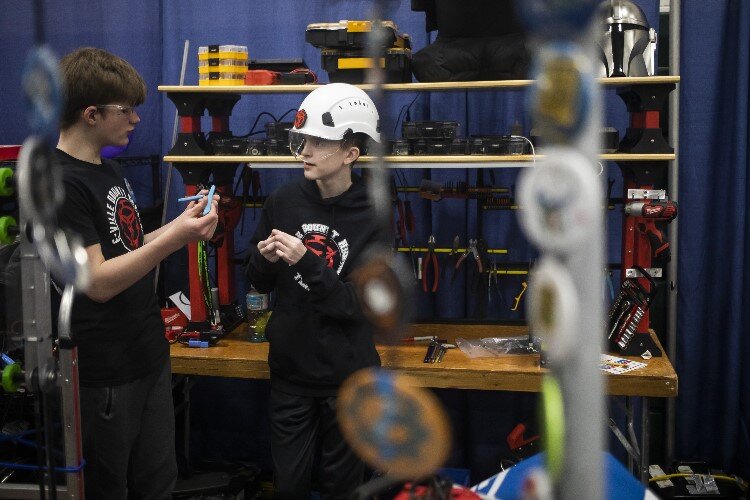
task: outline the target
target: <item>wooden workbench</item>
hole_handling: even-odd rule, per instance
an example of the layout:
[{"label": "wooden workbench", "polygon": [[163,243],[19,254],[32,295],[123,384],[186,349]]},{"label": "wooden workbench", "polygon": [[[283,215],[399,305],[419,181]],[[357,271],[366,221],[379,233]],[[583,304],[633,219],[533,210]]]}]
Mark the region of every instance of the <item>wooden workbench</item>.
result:
[{"label": "wooden workbench", "polygon": [[[449,350],[441,363],[429,364],[422,362],[427,348],[425,344],[404,344],[396,345],[378,345],[383,367],[410,375],[424,387],[506,391],[539,392],[545,369],[539,368],[539,355],[516,355],[494,358],[470,358],[458,349]],[[268,344],[254,344],[247,341],[242,326],[211,348],[190,348],[177,343],[171,347],[172,373],[193,375],[263,379],[269,378],[269,370],[267,362]],[[668,358],[664,356],[647,360],[631,358],[647,363],[647,367],[618,375],[605,374],[608,395],[651,397],[676,397],[678,385],[677,376]],[[473,338],[525,335],[528,328],[522,326],[420,324],[411,326],[406,336],[420,336],[435,335],[453,342],[456,337]]]}]

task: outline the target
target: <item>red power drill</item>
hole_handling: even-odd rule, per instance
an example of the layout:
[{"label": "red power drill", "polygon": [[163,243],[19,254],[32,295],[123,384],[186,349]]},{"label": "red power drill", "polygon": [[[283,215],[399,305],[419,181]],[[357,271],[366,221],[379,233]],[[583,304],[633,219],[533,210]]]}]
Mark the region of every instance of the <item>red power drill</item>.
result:
[{"label": "red power drill", "polygon": [[[637,223],[639,230],[648,236],[651,246],[653,259],[658,260],[669,261],[671,257],[669,244],[666,240],[664,232],[664,226],[676,218],[677,214],[677,203],[673,201],[645,200],[625,204],[624,210],[627,215],[643,219]],[[660,227],[657,227],[656,221],[660,221]]]}]

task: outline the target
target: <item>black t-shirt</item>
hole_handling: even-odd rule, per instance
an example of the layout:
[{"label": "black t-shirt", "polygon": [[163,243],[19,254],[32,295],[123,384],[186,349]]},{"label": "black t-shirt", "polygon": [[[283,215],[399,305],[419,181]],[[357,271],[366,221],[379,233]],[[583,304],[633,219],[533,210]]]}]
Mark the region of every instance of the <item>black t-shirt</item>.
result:
[{"label": "black t-shirt", "polygon": [[[169,347],[164,335],[164,329],[153,284],[153,272],[149,272],[137,282],[105,303],[94,302],[84,294],[78,294],[74,302],[71,327],[73,340],[78,347],[80,384],[86,386],[119,385],[142,377],[163,366],[168,361]],[[144,235],[138,211],[129,188],[116,161],[105,159],[98,165],[78,160],[57,149],[55,159],[62,168],[65,191],[65,203],[60,215],[62,226],[80,234],[86,247],[100,243],[103,257],[108,260],[127,253],[144,245]]]}]

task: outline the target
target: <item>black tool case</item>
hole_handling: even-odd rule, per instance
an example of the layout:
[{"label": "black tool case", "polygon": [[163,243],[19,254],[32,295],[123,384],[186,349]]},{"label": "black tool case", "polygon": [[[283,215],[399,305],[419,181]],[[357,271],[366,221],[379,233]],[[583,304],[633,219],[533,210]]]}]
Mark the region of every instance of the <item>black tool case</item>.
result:
[{"label": "black tool case", "polygon": [[438,155],[436,156],[461,155],[466,154],[466,139],[418,139],[410,141],[414,155]]},{"label": "black tool case", "polygon": [[[328,73],[329,81],[333,83],[344,83],[357,84],[364,83],[367,69],[372,66],[372,59],[367,57],[364,50],[355,50],[323,49],[321,53],[321,64],[324,70]],[[385,69],[385,82],[390,83],[406,83],[411,82],[411,49],[393,48],[387,50],[380,65]]]},{"label": "black tool case", "polygon": [[475,155],[519,155],[530,154],[531,152],[529,143],[523,137],[507,136],[479,135],[470,137],[468,149],[470,154]]},{"label": "black tool case", "polygon": [[[367,39],[372,29],[372,21],[353,21],[344,20],[334,23],[315,23],[307,25],[305,40],[313,46],[324,49],[344,48],[349,49],[364,49],[367,45]],[[397,48],[411,48],[409,34],[398,34],[396,25],[391,21],[382,21],[385,34],[383,41],[382,48],[388,47]]]},{"label": "black tool case", "polygon": [[406,121],[402,123],[402,137],[406,139],[452,139],[456,137],[459,127],[459,123],[455,121]]}]

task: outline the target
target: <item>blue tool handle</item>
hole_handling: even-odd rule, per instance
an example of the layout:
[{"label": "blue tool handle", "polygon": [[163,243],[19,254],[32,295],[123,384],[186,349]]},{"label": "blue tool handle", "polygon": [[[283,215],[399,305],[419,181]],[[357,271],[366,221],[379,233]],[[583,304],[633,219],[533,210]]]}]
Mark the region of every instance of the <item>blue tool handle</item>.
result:
[{"label": "blue tool handle", "polygon": [[212,204],[213,197],[216,189],[215,185],[211,185],[211,186],[207,195],[208,200],[206,205],[202,213],[203,216],[207,215],[210,212]]}]

